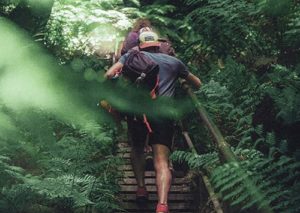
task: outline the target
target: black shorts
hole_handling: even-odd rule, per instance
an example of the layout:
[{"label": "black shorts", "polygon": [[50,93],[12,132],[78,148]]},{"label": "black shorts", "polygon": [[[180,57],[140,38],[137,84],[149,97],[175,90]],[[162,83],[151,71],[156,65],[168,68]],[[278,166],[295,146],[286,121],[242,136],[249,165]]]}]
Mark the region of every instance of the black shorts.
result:
[{"label": "black shorts", "polygon": [[[162,120],[149,121],[151,128],[153,131],[149,136],[149,145],[157,144],[161,144],[167,146],[171,151],[173,141],[174,131],[174,122],[173,120],[161,119]],[[144,147],[148,132],[148,130],[142,119],[135,119],[132,117],[128,117],[127,119],[128,129],[131,145],[137,147]]]}]

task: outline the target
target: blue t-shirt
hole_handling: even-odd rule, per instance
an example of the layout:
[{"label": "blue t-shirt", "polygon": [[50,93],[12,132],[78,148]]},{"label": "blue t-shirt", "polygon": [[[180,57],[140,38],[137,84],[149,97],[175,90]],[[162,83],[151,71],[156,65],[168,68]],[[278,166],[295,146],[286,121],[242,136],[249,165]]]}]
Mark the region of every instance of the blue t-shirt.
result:
[{"label": "blue t-shirt", "polygon": [[[189,72],[187,68],[183,63],[182,61],[174,57],[161,53],[151,53],[143,51],[140,52],[142,52],[154,61],[159,65],[159,79],[158,94],[156,95],[163,96],[173,97],[175,92],[175,84],[177,80],[179,77],[184,79],[188,76]],[[120,63],[124,64],[130,53],[126,53],[126,54],[122,56],[119,60]]]}]

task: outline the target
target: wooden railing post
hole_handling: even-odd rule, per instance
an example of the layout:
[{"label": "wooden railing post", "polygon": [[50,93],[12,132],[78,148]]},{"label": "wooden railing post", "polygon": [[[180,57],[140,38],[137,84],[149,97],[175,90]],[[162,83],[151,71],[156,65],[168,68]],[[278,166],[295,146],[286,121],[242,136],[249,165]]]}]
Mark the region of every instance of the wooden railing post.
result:
[{"label": "wooden railing post", "polygon": [[[204,108],[199,101],[196,95],[195,95],[190,87],[185,80],[180,80],[181,85],[191,99],[200,117],[209,130],[213,137],[215,143],[218,149],[218,152],[220,156],[220,160],[225,163],[230,162],[237,162],[238,164],[238,161],[235,155],[230,148],[230,147],[226,142],[223,136],[218,128],[210,118],[208,114]],[[263,200],[263,197],[261,192],[260,191],[253,182],[253,181],[246,177],[245,176],[244,183],[244,184],[247,189],[247,190],[251,192],[252,198],[254,200],[259,198],[259,200]],[[260,213],[273,213],[273,211],[269,205],[264,203],[258,208]],[[242,170],[244,169],[240,167],[241,171]]]},{"label": "wooden railing post", "polygon": [[[206,189],[214,207],[214,209],[216,212],[217,213],[223,213],[220,202],[211,185],[208,177],[201,172],[200,173],[200,174]],[[180,123],[181,130],[187,144],[192,153],[197,154],[198,154],[196,149],[193,144],[191,139],[188,133],[183,127],[182,120]]]},{"label": "wooden railing post", "polygon": [[206,111],[203,107],[198,100],[197,96],[194,94],[192,90],[187,83],[183,80],[182,82],[181,80],[182,87],[187,93],[191,99],[197,111],[197,112],[202,120],[208,128],[212,135],[216,146],[217,146],[221,155],[221,159],[226,162],[235,161],[235,156],[226,142],[219,129],[218,128],[211,119]]}]

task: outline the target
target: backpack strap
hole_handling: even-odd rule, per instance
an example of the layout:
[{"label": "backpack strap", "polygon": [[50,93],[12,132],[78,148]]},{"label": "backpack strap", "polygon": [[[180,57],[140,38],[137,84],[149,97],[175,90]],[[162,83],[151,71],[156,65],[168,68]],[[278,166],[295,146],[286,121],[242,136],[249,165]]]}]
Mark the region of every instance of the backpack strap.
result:
[{"label": "backpack strap", "polygon": [[[159,82],[159,78],[157,75],[157,78],[155,86],[151,91],[150,94],[152,99],[155,99],[156,97],[156,91],[158,87]],[[147,118],[145,114],[143,114],[143,120],[147,128],[149,133],[152,133],[153,131],[149,122],[148,122]]]},{"label": "backpack strap", "polygon": [[153,131],[150,125],[150,123],[149,123],[145,114],[143,114],[143,121],[145,124],[147,128],[149,133],[152,133]]},{"label": "backpack strap", "polygon": [[154,87],[151,91],[150,94],[152,99],[155,99],[157,97],[156,94],[158,88],[159,82],[159,76],[157,76],[157,78],[156,83]]}]

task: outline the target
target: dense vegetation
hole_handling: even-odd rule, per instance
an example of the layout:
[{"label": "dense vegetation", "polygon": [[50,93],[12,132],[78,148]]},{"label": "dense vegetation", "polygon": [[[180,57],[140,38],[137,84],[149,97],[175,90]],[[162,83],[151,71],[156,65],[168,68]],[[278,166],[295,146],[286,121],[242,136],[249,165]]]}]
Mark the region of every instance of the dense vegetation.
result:
[{"label": "dense vegetation", "polygon": [[161,35],[171,40],[178,55],[203,82],[202,88],[196,93],[200,101],[219,128],[240,162],[223,162],[209,132],[196,116],[186,100],[179,100],[183,110],[177,111],[178,107],[169,108],[162,102],[158,111],[164,114],[175,111],[182,115],[183,111],[190,124],[188,128],[199,155],[183,151],[176,151],[172,157],[175,161],[185,161],[192,169],[209,177],[214,189],[222,201],[230,204],[234,212],[299,212],[299,169],[300,149],[298,141],[300,137],[300,62],[300,3],[295,0],[167,0],[160,1],[148,0],[83,0],[38,1],[34,0],[5,0],[0,3],[0,116],[0,212],[71,212],[78,211],[89,212],[93,209],[103,212],[109,212],[119,207],[116,199],[119,158],[114,157],[116,134],[107,114],[95,106],[100,99],[106,98],[116,106],[128,111],[136,105],[124,99],[124,92],[112,90],[111,85],[103,82],[102,76],[112,60],[110,54],[138,17],[148,17]]}]

